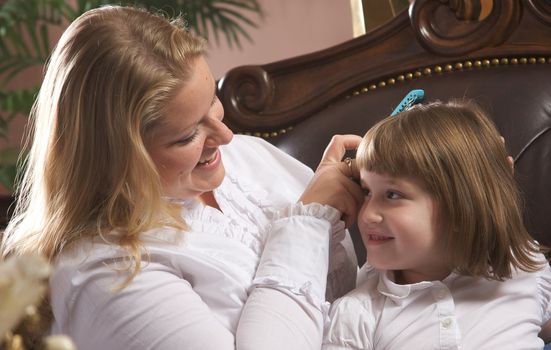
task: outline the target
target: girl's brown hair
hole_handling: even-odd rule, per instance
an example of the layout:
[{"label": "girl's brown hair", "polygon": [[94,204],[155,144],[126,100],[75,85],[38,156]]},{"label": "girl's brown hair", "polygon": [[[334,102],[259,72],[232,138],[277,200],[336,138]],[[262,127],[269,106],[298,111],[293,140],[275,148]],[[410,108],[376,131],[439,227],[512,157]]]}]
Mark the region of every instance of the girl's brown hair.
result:
[{"label": "girl's brown hair", "polygon": [[541,249],[536,245],[524,226],[521,200],[511,167],[507,160],[508,154],[495,126],[476,103],[469,101],[452,101],[448,103],[437,102],[425,105],[418,105],[394,117],[388,117],[371,128],[364,137],[357,153],[357,161],[360,169],[392,176],[404,176],[419,180],[434,197],[439,209],[440,226],[443,230],[441,237],[443,245],[449,254],[452,266],[461,274],[499,280],[511,277],[513,268],[529,271],[540,269],[542,262],[535,257]]}]

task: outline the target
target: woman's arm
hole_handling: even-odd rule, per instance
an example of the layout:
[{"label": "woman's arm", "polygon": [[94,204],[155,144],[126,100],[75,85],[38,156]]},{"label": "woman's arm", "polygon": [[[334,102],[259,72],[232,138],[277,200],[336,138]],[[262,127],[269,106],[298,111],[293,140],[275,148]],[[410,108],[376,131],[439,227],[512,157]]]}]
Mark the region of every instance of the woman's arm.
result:
[{"label": "woman's arm", "polygon": [[[71,278],[72,282],[81,284],[75,293],[62,298],[52,295],[52,302],[66,304],[66,308],[57,304],[57,311],[63,310],[59,322],[63,322],[61,332],[68,332],[75,342],[79,350],[96,349],[154,349],[158,350],[185,349],[210,349],[231,350],[235,348],[233,335],[220,321],[192,288],[192,284],[181,277],[177,271],[171,271],[169,267],[158,262],[153,261],[148,263],[136,277],[130,285],[118,292],[112,291],[113,286],[117,286],[120,281],[115,280],[113,268],[100,262],[97,266],[81,271],[78,275]],[[57,283],[64,285],[63,276],[59,276]]]},{"label": "woman's arm", "polygon": [[352,135],[334,137],[327,149],[317,170],[301,198],[301,203],[286,208],[274,222],[253,283],[255,287],[252,291],[241,318],[237,335],[237,349],[306,349],[319,350],[321,346],[324,317],[328,306],[325,302],[325,294],[329,255],[329,248],[332,241],[342,239],[345,227],[340,218],[347,218],[351,224],[363,197],[357,184],[349,179],[353,175],[349,166],[341,162],[346,150],[356,148],[361,138]]}]

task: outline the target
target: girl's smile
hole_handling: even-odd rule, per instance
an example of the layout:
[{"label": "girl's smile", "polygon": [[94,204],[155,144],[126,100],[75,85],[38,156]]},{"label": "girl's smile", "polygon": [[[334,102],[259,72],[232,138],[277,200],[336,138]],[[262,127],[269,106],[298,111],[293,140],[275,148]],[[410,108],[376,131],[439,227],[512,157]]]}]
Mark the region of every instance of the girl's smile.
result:
[{"label": "girl's smile", "polygon": [[364,203],[358,215],[358,224],[367,252],[368,263],[379,269],[399,271],[405,282],[412,283],[424,280],[434,280],[444,278],[451,272],[439,237],[441,233],[438,229],[437,205],[431,194],[416,180],[404,177],[395,177],[362,170],[360,173],[365,195]]}]

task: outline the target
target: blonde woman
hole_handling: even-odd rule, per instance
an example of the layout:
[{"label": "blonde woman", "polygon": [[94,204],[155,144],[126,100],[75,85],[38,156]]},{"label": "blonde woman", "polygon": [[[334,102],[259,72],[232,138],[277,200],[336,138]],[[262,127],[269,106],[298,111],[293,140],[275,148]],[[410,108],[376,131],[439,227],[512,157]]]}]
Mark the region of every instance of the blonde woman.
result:
[{"label": "blonde woman", "polygon": [[173,22],[141,10],[122,7],[105,7],[87,12],[69,26],[53,52],[31,120],[34,125],[26,172],[21,184],[16,212],[6,231],[2,247],[3,256],[33,252],[44,254],[56,267],[50,282],[50,296],[53,315],[52,332],[71,335],[78,349],[320,349],[328,269],[339,268],[355,277],[354,264],[329,264],[329,247],[343,255],[350,247],[341,218],[353,218],[362,198],[359,186],[349,180],[351,169],[340,161],[346,149],[356,148],[360,138],[352,135],[334,137],[316,173],[260,139],[235,135],[222,123],[223,109],[215,93],[215,83],[204,57],[204,41],[186,31],[177,20]]}]

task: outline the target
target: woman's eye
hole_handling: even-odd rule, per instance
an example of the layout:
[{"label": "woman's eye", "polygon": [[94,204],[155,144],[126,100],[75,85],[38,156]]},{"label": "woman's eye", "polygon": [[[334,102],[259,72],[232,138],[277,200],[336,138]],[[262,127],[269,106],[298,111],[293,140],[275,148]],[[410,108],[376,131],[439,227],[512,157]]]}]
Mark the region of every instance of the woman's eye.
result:
[{"label": "woman's eye", "polygon": [[187,144],[191,142],[196,138],[198,134],[198,130],[195,130],[193,134],[178,141],[176,142],[179,144],[183,145]]}]

